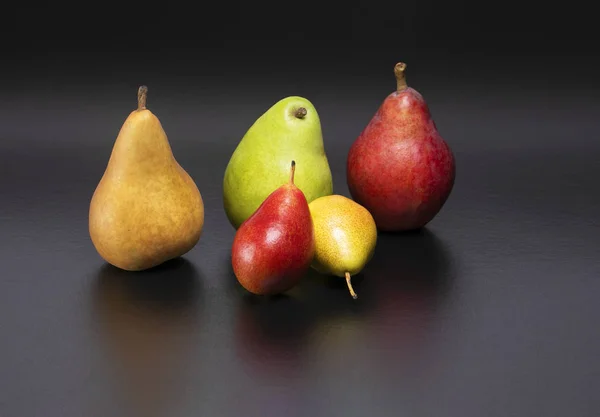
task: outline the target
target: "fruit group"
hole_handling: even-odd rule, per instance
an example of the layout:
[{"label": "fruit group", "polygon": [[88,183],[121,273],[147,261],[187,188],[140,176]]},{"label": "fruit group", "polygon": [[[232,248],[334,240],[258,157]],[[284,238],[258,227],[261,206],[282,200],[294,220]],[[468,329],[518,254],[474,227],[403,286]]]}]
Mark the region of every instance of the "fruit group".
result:
[{"label": "fruit group", "polygon": [[233,153],[225,171],[223,185],[223,201],[226,214],[233,227],[237,229],[245,220],[251,216],[265,199],[276,189],[287,182],[290,161],[295,160],[299,167],[295,175],[295,184],[304,194],[308,202],[316,198],[333,192],[332,177],[324,147],[320,119],[314,106],[305,98],[293,96],[280,100],[255,121],[246,133]]},{"label": "fruit group", "polygon": [[357,298],[351,284],[351,276],[360,273],[372,257],[377,243],[377,229],[374,219],[367,209],[350,199],[340,195],[332,195],[319,198],[310,203],[309,207],[314,224],[316,249],[312,267],[319,272],[346,278],[347,284],[353,298]]},{"label": "fruit group", "polygon": [[125,270],[136,271],[150,268],[187,253],[199,240],[204,225],[204,207],[201,195],[193,180],[174,158],[168,139],[159,120],[146,106],[147,87],[143,86],[138,89],[138,108],[131,113],[125,121],[114,144],[106,169],[92,197],[89,209],[89,231],[91,239],[98,252],[108,263]]},{"label": "fruit group", "polygon": [[287,291],[296,285],[309,268],[314,255],[315,246],[313,226],[307,201],[301,190],[294,185],[295,162],[292,161],[289,182],[281,186],[271,193],[259,207],[237,230],[232,247],[232,268],[239,282],[248,292],[259,295],[274,295]]},{"label": "fruit group", "polygon": [[383,231],[403,231],[421,228],[431,221],[439,212],[447,200],[453,187],[455,178],[455,160],[450,148],[438,131],[427,104],[420,93],[406,84],[404,63],[397,63],[395,69],[398,90],[387,96],[374,116],[352,145],[347,158],[347,181],[352,198],[371,212],[379,229]]}]

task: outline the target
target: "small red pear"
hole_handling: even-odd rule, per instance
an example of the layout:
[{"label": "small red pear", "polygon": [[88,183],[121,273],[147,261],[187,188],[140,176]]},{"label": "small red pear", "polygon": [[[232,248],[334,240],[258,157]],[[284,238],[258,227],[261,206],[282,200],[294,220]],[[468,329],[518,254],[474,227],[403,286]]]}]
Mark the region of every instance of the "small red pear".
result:
[{"label": "small red pear", "polygon": [[395,232],[412,230],[421,228],[431,221],[439,212],[449,197],[455,181],[455,159],[449,146],[439,133],[426,102],[420,93],[407,85],[405,76],[406,64],[401,62],[395,65],[394,70],[397,82],[397,90],[387,96],[372,119],[350,148],[347,160],[347,182],[350,193],[354,200],[368,209],[373,216],[379,230]]},{"label": "small red pear", "polygon": [[232,267],[237,280],[249,292],[258,295],[273,295],[285,292],[294,287],[308,270],[314,257],[315,245],[313,225],[307,199],[301,190],[294,184],[295,162],[292,161],[289,182],[282,185],[268,196],[254,213],[237,230],[232,247]]}]

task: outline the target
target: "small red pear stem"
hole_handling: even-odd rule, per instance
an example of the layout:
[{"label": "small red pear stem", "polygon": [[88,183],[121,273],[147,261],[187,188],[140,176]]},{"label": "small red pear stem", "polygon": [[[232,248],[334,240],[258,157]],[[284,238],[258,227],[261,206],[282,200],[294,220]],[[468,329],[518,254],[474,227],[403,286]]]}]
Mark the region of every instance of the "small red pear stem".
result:
[{"label": "small red pear stem", "polygon": [[294,160],[292,160],[291,165],[290,180],[290,184],[294,184],[295,166],[296,164]]},{"label": "small red pear stem", "polygon": [[358,297],[353,288],[351,282],[351,276],[349,272],[346,272],[345,275],[347,285],[350,293],[353,298],[353,299],[357,299]]},{"label": "small red pear stem", "polygon": [[139,87],[137,96],[138,98],[138,111],[146,109],[147,94],[148,90],[147,86],[143,85]]},{"label": "small red pear stem", "polygon": [[407,66],[404,62],[400,62],[395,65],[394,69],[394,73],[396,78],[397,84],[397,91],[399,92],[404,90],[407,88],[407,84],[405,75],[405,71]]}]

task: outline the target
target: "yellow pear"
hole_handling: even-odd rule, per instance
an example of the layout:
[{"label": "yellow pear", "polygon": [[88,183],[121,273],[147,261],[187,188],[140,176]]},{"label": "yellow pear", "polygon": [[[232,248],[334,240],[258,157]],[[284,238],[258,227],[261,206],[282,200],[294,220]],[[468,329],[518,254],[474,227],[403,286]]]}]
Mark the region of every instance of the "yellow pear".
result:
[{"label": "yellow pear", "polygon": [[351,282],[351,276],[360,273],[373,256],[377,240],[377,228],[372,215],[367,209],[349,198],[339,195],[331,195],[318,198],[312,201],[309,206],[314,226],[316,248],[312,266],[318,272],[345,278],[351,295],[356,299],[358,295],[354,292]]},{"label": "yellow pear", "polygon": [[147,88],[143,86],[138,89],[138,108],[131,113],[125,121],[118,135],[105,171],[92,197],[89,212],[89,233],[96,250],[109,263],[124,270],[137,271],[151,268],[189,252],[198,243],[204,224],[204,207],[201,195],[193,180],[175,159],[165,132],[159,120],[146,106]]}]

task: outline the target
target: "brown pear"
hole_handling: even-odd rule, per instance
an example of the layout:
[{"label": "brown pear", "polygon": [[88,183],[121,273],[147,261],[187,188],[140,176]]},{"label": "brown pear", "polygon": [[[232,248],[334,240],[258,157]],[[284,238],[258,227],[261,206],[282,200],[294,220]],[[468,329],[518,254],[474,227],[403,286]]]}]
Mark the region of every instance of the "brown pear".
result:
[{"label": "brown pear", "polygon": [[138,108],[131,113],[125,121],[118,135],[105,171],[92,197],[89,212],[89,231],[91,239],[100,256],[109,263],[124,270],[135,271],[148,269],[183,255],[192,249],[198,242],[204,225],[204,207],[201,195],[194,181],[175,159],[166,134],[159,120],[146,106],[147,88],[143,85],[138,92]]}]

